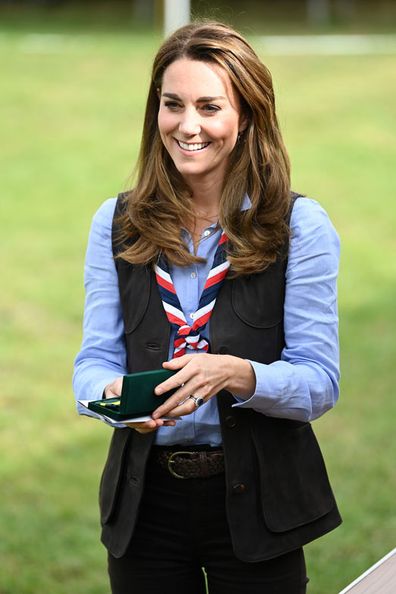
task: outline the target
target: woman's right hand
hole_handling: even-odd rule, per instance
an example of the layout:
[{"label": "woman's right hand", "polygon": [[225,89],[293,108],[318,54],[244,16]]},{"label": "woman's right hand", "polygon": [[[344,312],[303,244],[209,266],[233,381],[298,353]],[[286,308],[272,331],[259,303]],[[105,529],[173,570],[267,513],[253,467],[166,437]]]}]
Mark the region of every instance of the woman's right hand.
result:
[{"label": "woman's right hand", "polygon": [[[124,423],[129,427],[135,430],[140,433],[149,433],[156,430],[162,426],[173,426],[176,424],[176,420],[150,419],[151,420],[139,423]],[[123,377],[117,377],[113,382],[109,384],[105,387],[104,392],[105,398],[121,397]]]}]

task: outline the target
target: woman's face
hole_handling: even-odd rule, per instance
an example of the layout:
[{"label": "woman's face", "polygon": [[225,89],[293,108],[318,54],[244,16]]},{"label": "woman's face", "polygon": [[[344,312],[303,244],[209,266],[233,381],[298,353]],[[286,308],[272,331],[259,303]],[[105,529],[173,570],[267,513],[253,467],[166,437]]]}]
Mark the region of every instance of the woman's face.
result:
[{"label": "woman's face", "polygon": [[229,156],[236,144],[238,133],[243,126],[239,98],[225,70],[215,64],[182,58],[169,65],[163,76],[162,87],[159,91],[160,97],[160,106],[158,116],[158,126],[162,141],[182,177],[191,185],[206,181],[223,182]]}]

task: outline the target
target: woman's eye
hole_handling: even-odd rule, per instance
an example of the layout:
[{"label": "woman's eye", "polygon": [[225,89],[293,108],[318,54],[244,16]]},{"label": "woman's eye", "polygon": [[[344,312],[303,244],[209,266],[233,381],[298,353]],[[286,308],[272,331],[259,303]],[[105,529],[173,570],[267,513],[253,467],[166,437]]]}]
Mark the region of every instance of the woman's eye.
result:
[{"label": "woman's eye", "polygon": [[201,108],[205,111],[212,113],[214,113],[220,110],[221,109],[217,106],[212,104],[206,104]]},{"label": "woman's eye", "polygon": [[167,101],[164,103],[165,107],[166,107],[172,110],[178,109],[180,106],[177,102],[173,101]]}]

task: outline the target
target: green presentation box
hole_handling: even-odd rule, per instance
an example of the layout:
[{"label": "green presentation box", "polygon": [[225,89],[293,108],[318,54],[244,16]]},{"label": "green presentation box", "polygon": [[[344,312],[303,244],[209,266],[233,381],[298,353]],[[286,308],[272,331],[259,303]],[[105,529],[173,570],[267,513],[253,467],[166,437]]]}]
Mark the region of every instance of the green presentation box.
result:
[{"label": "green presentation box", "polygon": [[149,415],[164,402],[175,392],[177,388],[169,391],[160,396],[154,394],[155,387],[176,373],[175,371],[161,369],[157,370],[141,372],[125,375],[123,379],[122,391],[120,397],[104,399],[96,401],[92,401],[88,403],[88,408],[100,414],[121,422],[124,420]]}]

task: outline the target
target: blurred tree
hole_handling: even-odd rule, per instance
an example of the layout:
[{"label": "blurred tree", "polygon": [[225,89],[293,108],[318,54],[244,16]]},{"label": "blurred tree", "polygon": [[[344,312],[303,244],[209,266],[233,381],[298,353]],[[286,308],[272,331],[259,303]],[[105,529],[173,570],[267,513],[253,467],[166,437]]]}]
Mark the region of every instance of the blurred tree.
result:
[{"label": "blurred tree", "polygon": [[344,20],[352,20],[356,13],[356,4],[357,4],[356,0],[335,0],[335,12],[338,17]]},{"label": "blurred tree", "polygon": [[132,3],[132,11],[133,17],[137,22],[146,23],[152,23],[154,19],[155,8],[154,4],[155,4],[153,0],[133,0]]},{"label": "blurred tree", "polygon": [[[318,32],[334,28],[359,31],[370,30],[380,27],[392,33],[396,27],[396,0],[242,0],[189,0],[192,14],[197,18],[204,17],[222,20],[251,31],[260,32],[264,30],[268,32],[283,30],[289,32],[295,31]],[[3,14],[16,17],[24,13],[24,9],[28,9],[25,13],[33,17],[40,14],[53,19],[66,19],[65,14],[77,20],[93,22],[102,21],[104,27],[106,19],[105,14],[109,15],[108,24],[118,22],[121,26],[135,25],[162,31],[164,25],[166,0],[0,0],[0,20],[3,21]],[[184,0],[173,0],[177,11],[180,18]]]},{"label": "blurred tree", "polygon": [[356,0],[332,0],[306,0],[307,12],[308,20],[315,25],[323,25],[327,24],[331,21],[333,16],[342,20],[351,20],[355,14],[356,10]]},{"label": "blurred tree", "polygon": [[313,24],[320,24],[320,25],[328,23],[330,20],[330,0],[306,0],[308,20]]}]

